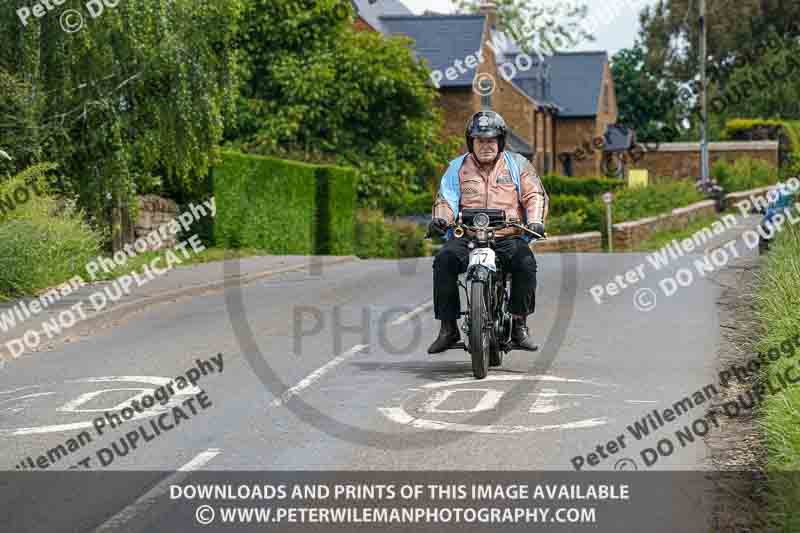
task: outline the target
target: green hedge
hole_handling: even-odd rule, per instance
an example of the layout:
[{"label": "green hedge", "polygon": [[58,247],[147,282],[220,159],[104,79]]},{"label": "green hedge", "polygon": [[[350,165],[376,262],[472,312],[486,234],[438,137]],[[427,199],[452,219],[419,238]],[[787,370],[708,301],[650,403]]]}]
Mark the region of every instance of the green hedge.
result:
[{"label": "green hedge", "polygon": [[720,186],[727,192],[743,191],[769,185],[776,183],[778,179],[778,171],[765,161],[745,157],[737,160],[732,164],[724,160],[717,161],[712,168],[711,174]]},{"label": "green hedge", "polygon": [[606,178],[580,178],[559,176],[559,175],[548,174],[541,177],[545,189],[550,196],[559,195],[565,195],[584,196],[590,198],[602,194],[606,192],[624,188],[626,184],[625,180]]},{"label": "green hedge", "polygon": [[783,120],[773,119],[732,119],[727,122],[722,134],[723,139],[730,139],[735,137],[739,133],[750,130],[756,127],[778,127],[782,128],[788,138],[790,146],[789,161],[781,170],[784,177],[792,177],[800,174],[800,121]]},{"label": "green hedge", "polygon": [[344,255],[354,253],[355,171],[350,169],[317,165],[225,151],[223,164],[214,170],[214,191],[217,207],[214,234],[216,245],[228,248],[254,248],[263,249],[275,254],[331,254]]},{"label": "green hedge", "polygon": [[385,218],[383,211],[370,209],[359,209],[357,213],[356,256],[363,258],[400,258],[417,257],[429,255],[428,247],[424,238],[425,228],[411,222],[401,221],[395,221]]},{"label": "green hedge", "polygon": [[334,255],[349,255],[354,253],[355,230],[354,223],[354,215],[356,208],[356,173],[353,169],[331,166],[319,166],[316,170],[319,209],[316,219],[316,224],[318,233],[316,253]]}]

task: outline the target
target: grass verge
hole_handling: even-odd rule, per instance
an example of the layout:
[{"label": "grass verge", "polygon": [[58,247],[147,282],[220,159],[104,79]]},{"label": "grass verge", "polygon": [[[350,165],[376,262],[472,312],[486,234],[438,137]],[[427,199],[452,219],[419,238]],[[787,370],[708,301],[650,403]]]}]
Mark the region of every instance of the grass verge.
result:
[{"label": "grass verge", "polygon": [[[197,264],[264,255],[273,255],[269,251],[253,248],[229,249],[211,247],[196,254],[190,253],[188,258],[184,258],[183,254],[178,251],[174,252],[183,262],[175,268]],[[135,271],[141,273],[144,266],[158,257],[165,257],[166,250],[161,251],[151,251],[142,253],[130,258],[126,264],[118,267],[110,272],[100,270],[95,277],[95,281],[105,281],[112,280]],[[84,279],[92,279],[89,275],[85,274]],[[166,264],[162,260],[161,269]],[[188,246],[186,250],[192,250]]]},{"label": "grass verge", "polygon": [[714,221],[718,220],[717,216],[712,215],[710,216],[702,217],[695,220],[682,228],[661,231],[654,234],[634,247],[633,251],[641,252],[645,252],[658,250],[674,240],[680,240],[688,238],[698,231],[705,227],[711,226]]},{"label": "grass verge", "polygon": [[[762,327],[763,335],[757,346],[758,352],[769,354],[770,363],[761,371],[759,380],[766,385],[767,380],[777,384],[777,376],[791,379],[800,376],[800,336],[800,236],[800,227],[789,226],[782,231],[774,242],[762,265],[756,314]],[[800,531],[800,515],[796,511],[800,496],[800,392],[800,386],[790,384],[779,392],[765,396],[758,414],[759,425],[763,432],[767,450],[768,494],[768,516],[772,526],[770,530],[792,532]]]}]

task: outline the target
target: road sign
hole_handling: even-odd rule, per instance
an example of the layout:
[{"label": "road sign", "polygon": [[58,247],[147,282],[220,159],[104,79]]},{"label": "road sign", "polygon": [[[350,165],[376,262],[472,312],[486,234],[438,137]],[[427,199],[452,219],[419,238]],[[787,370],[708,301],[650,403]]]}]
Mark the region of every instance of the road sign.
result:
[{"label": "road sign", "polygon": [[613,200],[613,195],[611,192],[607,192],[602,195],[602,199],[605,204],[611,204]]}]

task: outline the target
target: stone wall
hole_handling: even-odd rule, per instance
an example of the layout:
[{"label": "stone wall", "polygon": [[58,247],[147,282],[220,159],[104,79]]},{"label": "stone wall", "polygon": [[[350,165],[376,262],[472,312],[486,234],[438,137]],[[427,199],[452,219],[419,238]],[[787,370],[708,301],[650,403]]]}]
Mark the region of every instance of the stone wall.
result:
[{"label": "stone wall", "polygon": [[725,195],[724,202],[725,209],[734,208],[738,202],[745,200],[749,200],[752,205],[754,205],[753,197],[762,197],[765,199],[768,192],[773,186],[767,186],[760,188],[754,189],[747,191],[728,193]]},{"label": "stone wall", "polygon": [[[694,179],[700,176],[700,143],[663,143],[654,150],[645,149],[643,156],[638,163],[633,164],[630,168],[641,169],[647,169],[651,179],[656,178],[666,178],[674,180],[689,179]],[[730,162],[746,157],[766,161],[777,169],[779,159],[778,152],[779,143],[775,141],[734,141],[732,142],[713,142],[709,144],[710,170],[716,161],[724,159]]]},{"label": "stone wall", "polygon": [[531,245],[532,250],[536,253],[555,252],[602,252],[602,234],[598,231],[585,233],[550,237],[544,240],[539,241]]},{"label": "stone wall", "polygon": [[461,88],[453,88],[447,87],[439,90],[438,95],[438,105],[443,110],[444,126],[444,133],[448,136],[455,136],[459,138],[463,138],[467,121],[474,113],[478,111],[480,102],[471,87]]},{"label": "stone wall", "polygon": [[673,209],[671,213],[642,219],[615,224],[612,227],[614,251],[631,251],[636,245],[645,240],[657,232],[681,228],[698,218],[716,215],[715,202],[712,200],[706,200],[681,208]]},{"label": "stone wall", "polygon": [[562,159],[569,156],[572,161],[572,176],[590,177],[601,175],[600,167],[602,151],[593,146],[593,140],[597,137],[595,120],[591,118],[563,118],[559,117],[556,122],[557,134],[557,142],[556,151],[561,157],[557,158],[556,173],[564,174]]},{"label": "stone wall", "polygon": [[[178,206],[174,201],[154,195],[138,196],[139,210],[134,232],[135,239],[138,239],[157,229],[162,225],[167,223],[174,219],[178,213]],[[174,247],[177,243],[176,236],[166,232],[166,247]],[[156,249],[148,241],[148,250]]]}]

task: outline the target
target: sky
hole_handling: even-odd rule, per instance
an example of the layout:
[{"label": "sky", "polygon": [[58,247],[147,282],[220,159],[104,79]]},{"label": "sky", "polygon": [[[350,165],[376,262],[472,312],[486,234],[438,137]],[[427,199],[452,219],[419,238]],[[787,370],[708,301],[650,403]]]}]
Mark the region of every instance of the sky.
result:
[{"label": "sky", "polygon": [[[582,0],[589,7],[589,17],[595,16],[598,20],[597,29],[594,33],[596,38],[595,42],[588,42],[578,46],[575,50],[607,50],[610,56],[620,49],[633,46],[639,30],[638,12],[645,6],[655,4],[657,0]],[[442,13],[452,13],[454,9],[450,0],[400,0],[412,11],[419,14],[427,9]]]}]

